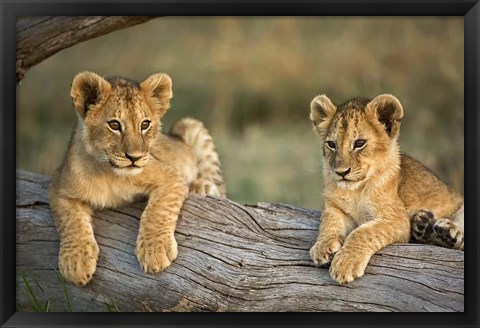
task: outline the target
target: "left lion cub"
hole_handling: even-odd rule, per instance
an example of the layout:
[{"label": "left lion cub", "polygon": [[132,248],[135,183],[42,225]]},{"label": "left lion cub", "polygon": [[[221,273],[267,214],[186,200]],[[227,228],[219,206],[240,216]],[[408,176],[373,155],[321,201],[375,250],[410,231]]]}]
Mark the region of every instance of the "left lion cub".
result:
[{"label": "left lion cub", "polygon": [[210,134],[200,121],[189,118],[183,119],[173,125],[169,134],[162,133],[160,119],[169,108],[172,95],[172,82],[169,76],[161,73],[153,74],[140,84],[121,77],[104,78],[92,72],[81,72],[72,81],[71,95],[78,118],[63,163],[53,174],[49,187],[49,199],[55,223],[60,236],[59,268],[62,275],[69,281],[77,285],[85,285],[91,280],[96,269],[99,251],[92,227],[92,214],[95,209],[119,207],[144,197],[148,197],[148,202],[141,216],[135,252],[141,266],[145,272],[154,273],[165,270],[177,256],[177,244],[174,237],[176,222],[183,203],[189,193],[225,197],[225,189],[219,159]]}]

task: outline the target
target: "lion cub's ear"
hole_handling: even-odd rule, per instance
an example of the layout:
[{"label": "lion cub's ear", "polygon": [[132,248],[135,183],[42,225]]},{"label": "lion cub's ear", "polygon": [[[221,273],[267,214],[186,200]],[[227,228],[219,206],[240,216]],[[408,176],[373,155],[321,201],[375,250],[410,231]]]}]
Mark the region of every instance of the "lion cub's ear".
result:
[{"label": "lion cub's ear", "polygon": [[111,84],[95,73],[86,71],[76,75],[72,81],[71,92],[70,94],[72,98],[74,106],[81,118],[85,118],[88,112],[99,108],[109,96],[111,89]]},{"label": "lion cub's ear", "polygon": [[166,111],[169,107],[170,103],[170,99],[173,97],[172,86],[172,81],[170,77],[166,74],[162,73],[158,73],[152,75],[140,84],[140,88],[144,93],[146,99],[152,109],[159,111],[161,117]]},{"label": "lion cub's ear", "polygon": [[325,95],[319,95],[312,100],[311,104],[311,108],[310,119],[316,127],[317,126],[330,118],[334,115],[337,109],[330,99]]},{"label": "lion cub's ear", "polygon": [[397,98],[392,95],[388,94],[383,94],[374,98],[368,105],[368,110],[373,111],[379,122],[383,124],[388,135],[392,138],[397,137],[399,132],[401,120],[403,117],[403,108],[400,102]]}]

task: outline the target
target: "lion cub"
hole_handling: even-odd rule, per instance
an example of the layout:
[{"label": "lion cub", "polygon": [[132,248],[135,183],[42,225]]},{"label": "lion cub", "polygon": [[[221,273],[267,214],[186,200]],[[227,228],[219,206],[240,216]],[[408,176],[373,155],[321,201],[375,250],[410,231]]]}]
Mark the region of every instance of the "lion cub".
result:
[{"label": "lion cub", "polygon": [[326,95],[321,95],[312,100],[310,117],[314,125],[314,130],[321,138],[324,161],[323,169],[324,185],[324,207],[317,240],[309,252],[316,265],[326,265],[331,262],[330,273],[333,279],[340,283],[350,282],[362,276],[371,256],[383,247],[396,242],[408,242],[410,238],[414,240],[463,250],[463,198],[448,187],[423,165],[412,158],[400,153],[397,140],[399,135],[400,123],[403,116],[403,109],[398,99],[391,95],[385,94],[372,99],[354,98],[337,107]]},{"label": "lion cub", "polygon": [[120,77],[104,78],[92,72],[78,73],[72,82],[71,95],[78,117],[63,164],[53,174],[49,188],[49,198],[54,220],[60,236],[59,268],[62,275],[69,281],[78,285],[85,285],[91,280],[96,268],[99,250],[92,228],[92,214],[94,209],[118,207],[147,196],[149,201],[142,213],[136,247],[136,255],[141,266],[145,272],[155,273],[167,268],[177,256],[177,244],[174,237],[177,218],[183,202],[189,193],[226,197],[220,163],[211,137],[201,122],[188,118],[179,121],[172,128],[169,135],[162,134],[160,119],[168,109],[172,93],[172,82],[167,74],[154,74],[140,84]]}]

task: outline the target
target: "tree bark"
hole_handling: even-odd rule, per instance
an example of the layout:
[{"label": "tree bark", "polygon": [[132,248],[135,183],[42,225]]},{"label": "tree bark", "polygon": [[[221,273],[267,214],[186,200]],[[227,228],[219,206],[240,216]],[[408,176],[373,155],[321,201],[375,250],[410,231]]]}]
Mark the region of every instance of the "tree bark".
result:
[{"label": "tree bark", "polygon": [[86,40],[90,39],[121,29],[143,23],[155,17],[156,16],[36,16],[23,18],[17,21],[16,26],[16,80],[18,84],[21,81],[29,68],[37,64],[61,50]]},{"label": "tree bark", "polygon": [[134,253],[139,220],[144,204],[140,203],[119,209],[97,211],[94,215],[95,235],[100,247],[100,255],[97,270],[91,283],[84,288],[62,283],[57,270],[59,246],[58,236],[52,220],[47,197],[48,177],[17,170],[16,206],[17,210],[17,306],[24,311],[32,310],[32,302],[28,297],[26,280],[41,305],[50,301],[49,310],[95,311],[119,310],[124,311],[423,311],[464,311],[464,252],[429,245],[399,244],[388,246],[373,256],[366,270],[365,277],[342,287],[332,280],[327,269],[314,267],[308,252],[317,235],[320,212],[281,204],[241,205],[235,202],[211,197],[189,197],[183,206],[175,235],[179,246],[179,255],[170,267],[156,275],[146,274],[141,270]]}]

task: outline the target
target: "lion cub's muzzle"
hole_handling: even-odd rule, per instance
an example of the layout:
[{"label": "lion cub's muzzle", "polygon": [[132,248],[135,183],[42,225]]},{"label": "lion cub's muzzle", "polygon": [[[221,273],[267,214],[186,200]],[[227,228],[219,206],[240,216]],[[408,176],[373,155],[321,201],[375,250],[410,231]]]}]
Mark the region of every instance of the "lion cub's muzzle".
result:
[{"label": "lion cub's muzzle", "polygon": [[331,167],[332,175],[335,180],[337,183],[341,183],[343,185],[350,183],[357,183],[364,180],[366,177],[366,173],[361,170],[352,170],[352,167],[341,167],[337,168],[335,167]]},{"label": "lion cub's muzzle", "polygon": [[132,154],[124,153],[123,155],[111,154],[109,157],[109,161],[112,167],[117,174],[124,175],[134,175],[140,173],[149,160],[149,153],[143,154]]}]

